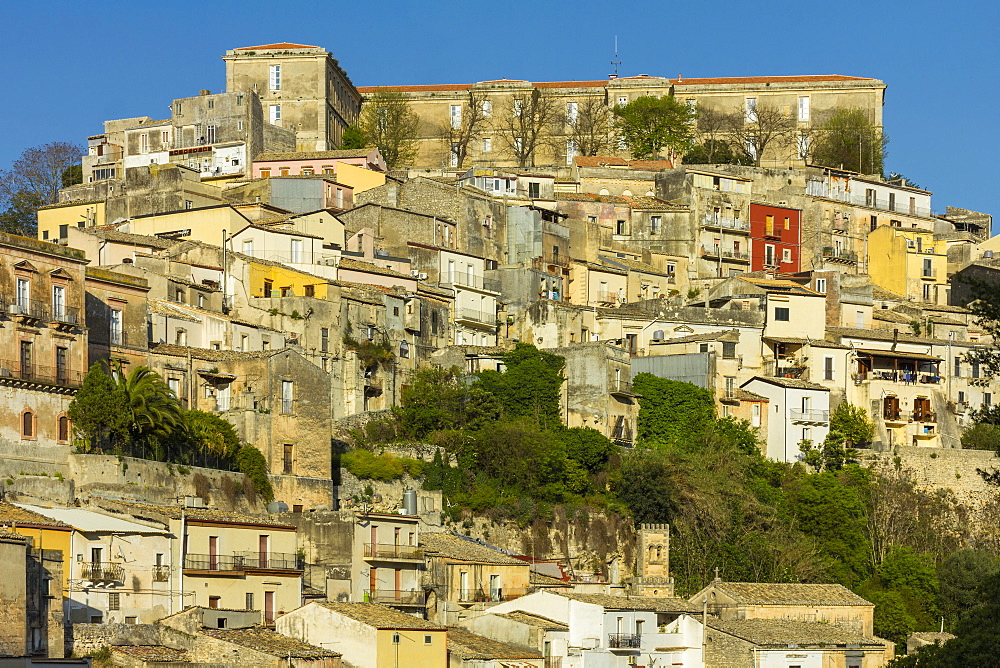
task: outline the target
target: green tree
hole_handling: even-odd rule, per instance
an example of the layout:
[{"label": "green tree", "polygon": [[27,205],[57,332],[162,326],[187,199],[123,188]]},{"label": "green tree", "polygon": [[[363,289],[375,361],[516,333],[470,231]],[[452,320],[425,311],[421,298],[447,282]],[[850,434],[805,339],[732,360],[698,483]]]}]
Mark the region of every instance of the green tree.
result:
[{"label": "green tree", "polygon": [[848,448],[869,447],[875,432],[875,425],[863,408],[844,401],[830,415],[830,430],[838,432],[843,438]]},{"label": "green tree", "polygon": [[239,470],[250,479],[256,493],[266,502],[273,500],[274,496],[273,488],[268,475],[269,471],[265,457],[258,449],[250,445],[245,445],[238,450],[236,460]]},{"label": "green tree", "polygon": [[636,524],[647,523],[667,523],[672,521],[678,509],[679,494],[676,471],[669,465],[665,457],[655,451],[642,448],[638,448],[626,453],[623,458],[621,468],[614,478],[612,488],[617,498],[628,507]]},{"label": "green tree", "polygon": [[857,457],[857,451],[847,446],[844,436],[841,432],[832,429],[819,447],[814,446],[811,440],[805,440],[800,443],[800,449],[803,454],[803,462],[813,467],[816,471],[833,470],[841,470],[845,464],[855,461]]},{"label": "green tree", "polygon": [[565,445],[567,456],[589,472],[595,473],[604,469],[610,456],[615,452],[617,446],[601,433],[588,427],[575,427],[561,431],[561,437]]},{"label": "green tree", "polygon": [[190,410],[183,413],[183,424],[193,450],[200,454],[201,464],[205,466],[212,465],[216,468],[227,467],[237,454],[241,446],[240,440],[236,431],[232,424],[217,415],[197,410]]},{"label": "green tree", "polygon": [[357,125],[352,125],[345,129],[342,135],[341,148],[348,149],[358,149],[365,148],[371,144],[368,138],[362,130]]},{"label": "green tree", "polygon": [[[378,88],[366,98],[356,128],[365,139],[365,143],[378,147],[388,168],[393,169],[411,164],[417,153],[419,118],[410,108],[404,93],[385,88]],[[355,140],[353,134],[350,139]]]},{"label": "green tree", "polygon": [[81,387],[72,400],[67,412],[76,435],[85,450],[90,451],[95,450],[104,452],[124,450],[129,441],[129,427],[127,415],[127,397],[104,370],[101,364],[95,362],[88,371]]},{"label": "green tree", "polygon": [[130,432],[131,441],[138,444],[149,438],[165,439],[177,436],[183,428],[182,410],[176,397],[159,374],[146,366],[137,366],[126,374],[120,363],[112,366],[112,376],[118,388],[124,395],[126,399],[125,413]]},{"label": "green tree", "polygon": [[693,147],[695,113],[685,104],[669,96],[658,98],[650,96],[642,96],[623,106],[614,107],[613,112],[616,118],[615,126],[618,133],[635,159],[647,159],[659,157],[664,150],[673,154],[684,155]]},{"label": "green tree", "polygon": [[480,372],[475,386],[497,397],[505,414],[511,417],[528,417],[541,426],[553,428],[561,424],[560,398],[563,379],[562,373],[565,366],[565,358],[548,352],[538,350],[535,346],[519,342],[514,349],[503,356],[505,371],[501,372],[490,370]]},{"label": "green tree", "polygon": [[695,441],[704,434],[714,421],[714,401],[709,391],[689,383],[660,378],[649,373],[640,373],[633,378],[633,390],[640,395],[640,410],[637,423],[637,435],[640,443],[657,444],[669,444],[682,443],[694,445]]},{"label": "green tree", "polygon": [[874,124],[867,110],[853,108],[838,110],[824,123],[818,128],[812,147],[812,163],[822,166],[845,169],[866,174],[882,175],[886,156],[888,140],[881,127]]},{"label": "green tree", "polygon": [[968,449],[981,450],[1000,451],[1000,426],[988,423],[973,423],[973,424],[966,428],[961,437],[962,449]]},{"label": "green tree", "polygon": [[0,229],[7,232],[34,237],[37,226],[36,213],[39,206],[56,203],[59,189],[63,187],[67,173],[73,174],[72,168],[78,164],[86,151],[81,145],[65,142],[54,142],[25,149],[12,164],[10,170],[0,170]]},{"label": "green tree", "polygon": [[980,603],[979,593],[980,585],[990,577],[1000,573],[1000,562],[996,555],[981,550],[971,549],[964,549],[953,553],[946,558],[938,570],[939,588],[938,605],[950,628],[957,622],[961,615]]},{"label": "green tree", "polygon": [[411,382],[403,389],[401,406],[394,410],[402,433],[410,438],[421,439],[436,431],[459,428],[465,424],[465,412],[468,390],[462,379],[462,373],[458,368],[428,367],[414,373]]}]

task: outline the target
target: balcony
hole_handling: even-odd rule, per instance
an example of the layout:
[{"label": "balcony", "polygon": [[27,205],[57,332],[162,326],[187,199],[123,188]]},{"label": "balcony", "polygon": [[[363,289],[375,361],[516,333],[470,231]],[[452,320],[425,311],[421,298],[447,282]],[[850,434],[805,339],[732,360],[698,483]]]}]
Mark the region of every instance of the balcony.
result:
[{"label": "balcony", "polygon": [[377,589],[364,591],[365,602],[372,602],[381,603],[393,606],[416,606],[423,607],[425,604],[425,593],[421,590],[396,590]]},{"label": "balcony", "polygon": [[725,248],[718,246],[706,246],[702,245],[702,253],[703,257],[713,257],[725,260],[729,260],[741,262],[749,262],[749,254],[743,251],[737,250],[733,248]]},{"label": "balcony", "polygon": [[111,583],[115,582],[124,584],[124,570],[121,565],[108,562],[84,562],[82,565],[82,571],[81,575],[82,579],[93,582],[104,583]]},{"label": "balcony", "polygon": [[406,545],[384,544],[378,544],[366,543],[364,547],[364,558],[367,560],[387,560],[422,561],[423,557],[423,551],[420,547]]},{"label": "balcony", "polygon": [[617,380],[619,381],[611,381],[609,394],[617,396],[630,397],[634,396],[632,389],[632,383],[627,381]]},{"label": "balcony", "polygon": [[499,281],[482,277],[483,276],[463,274],[456,272],[451,278],[451,285],[459,287],[468,288],[499,293]]},{"label": "balcony", "polygon": [[456,321],[481,326],[486,325],[492,327],[496,326],[496,314],[493,310],[484,312],[477,309],[463,308],[456,308]]},{"label": "balcony", "polygon": [[936,280],[937,278],[937,270],[933,268],[931,269],[923,269],[921,272],[921,279]]},{"label": "balcony", "polygon": [[608,640],[608,647],[612,649],[639,649],[641,646],[641,635],[637,634],[614,633],[609,635]]},{"label": "balcony", "polygon": [[304,561],[300,555],[292,553],[273,553],[244,552],[231,555],[191,554],[184,555],[184,566],[185,570],[240,573],[249,570],[304,570]]},{"label": "balcony", "polygon": [[908,422],[908,418],[899,410],[888,409],[883,412],[883,418],[886,423],[902,424]]},{"label": "balcony", "polygon": [[153,567],[152,574],[152,580],[155,582],[169,582],[170,566],[159,565]]},{"label": "balcony", "polygon": [[7,312],[11,318],[18,320],[43,320],[48,319],[49,311],[49,304],[35,299],[18,299],[8,302]]},{"label": "balcony", "polygon": [[68,307],[63,306],[52,308],[49,320],[57,325],[72,327],[80,324],[80,309],[73,307]]},{"label": "balcony", "polygon": [[480,603],[509,601],[523,596],[530,592],[530,589],[520,588],[499,588],[494,590],[486,589],[468,589],[459,591],[459,602],[472,603],[480,602]]},{"label": "balcony", "polygon": [[791,420],[801,422],[825,423],[829,421],[829,410],[812,410],[806,409],[802,410],[794,409],[789,410]]},{"label": "balcony", "polygon": [[831,247],[824,247],[822,253],[823,260],[827,260],[847,264],[857,264],[858,261],[856,252],[839,248]]},{"label": "balcony", "polygon": [[907,385],[924,384],[929,384],[936,385],[942,383],[942,377],[934,374],[906,371],[875,370],[873,371],[862,371],[852,375],[856,384],[871,381],[884,381],[898,383]]},{"label": "balcony", "polygon": [[914,411],[912,414],[912,421],[919,423],[936,423],[937,421],[935,412],[930,412]]},{"label": "balcony", "polygon": [[74,371],[61,366],[51,367],[34,364],[25,365],[15,361],[8,361],[0,360],[0,382],[11,383],[19,382],[29,384],[37,384],[68,388],[77,388],[82,385],[84,372]]},{"label": "balcony", "polygon": [[568,256],[560,254],[546,253],[541,257],[543,263],[565,267],[570,265],[570,260]]},{"label": "balcony", "polygon": [[735,231],[749,233],[750,227],[750,223],[739,219],[718,217],[710,215],[706,215],[703,220],[702,227],[709,228]]}]

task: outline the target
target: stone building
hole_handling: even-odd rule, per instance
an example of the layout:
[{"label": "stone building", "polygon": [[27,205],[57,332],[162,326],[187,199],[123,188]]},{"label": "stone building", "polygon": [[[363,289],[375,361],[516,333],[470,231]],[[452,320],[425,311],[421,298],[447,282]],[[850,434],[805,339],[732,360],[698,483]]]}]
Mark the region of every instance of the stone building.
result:
[{"label": "stone building", "polygon": [[[468,161],[477,165],[512,166],[519,165],[513,149],[516,137],[511,131],[517,108],[541,97],[549,109],[549,122],[544,124],[541,146],[524,166],[570,164],[579,153],[572,129],[582,114],[604,119],[614,106],[625,105],[641,96],[671,96],[693,107],[740,113],[750,118],[757,107],[772,106],[794,119],[799,136],[807,136],[837,109],[860,108],[866,111],[874,124],[881,127],[885,84],[877,79],[836,75],[692,78],[638,75],[597,81],[534,82],[504,79],[466,84],[386,86],[382,89],[402,93],[419,120],[419,151],[414,166],[424,168],[456,167],[449,130],[467,128],[475,118],[481,135],[469,146]],[[798,142],[792,141],[785,145],[772,147],[763,157],[767,167],[802,163]],[[371,95],[381,87],[360,87],[361,94]],[[622,150],[614,157],[627,157]]]},{"label": "stone building", "polygon": [[0,269],[0,308],[4,324],[0,331],[0,344],[5,351],[0,358],[0,444],[5,458],[30,462],[55,461],[65,456],[71,440],[71,425],[66,413],[73,394],[80,385],[87,367],[88,339],[85,316],[85,258],[82,252],[54,244],[8,234],[0,234],[0,251],[7,260]]},{"label": "stone building", "polygon": [[97,361],[114,359],[136,366],[147,365],[148,341],[147,296],[150,288],[144,279],[97,267],[87,267],[85,276],[86,294],[86,317],[88,329],[88,366]]},{"label": "stone building", "polygon": [[226,64],[226,93],[253,92],[260,102],[266,122],[296,131],[296,151],[326,151],[340,147],[344,130],[357,122],[362,100],[360,94],[332,54],[322,47],[290,43],[276,43],[238,48],[227,51],[223,58]]}]

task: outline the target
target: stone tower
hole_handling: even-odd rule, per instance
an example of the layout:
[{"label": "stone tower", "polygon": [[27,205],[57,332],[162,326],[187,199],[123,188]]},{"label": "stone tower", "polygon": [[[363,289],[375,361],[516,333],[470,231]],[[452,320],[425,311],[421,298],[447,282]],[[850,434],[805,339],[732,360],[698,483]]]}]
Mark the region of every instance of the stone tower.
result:
[{"label": "stone tower", "polygon": [[642,524],[639,529],[636,574],[633,582],[635,595],[672,597],[674,593],[674,582],[669,571],[669,524]]}]

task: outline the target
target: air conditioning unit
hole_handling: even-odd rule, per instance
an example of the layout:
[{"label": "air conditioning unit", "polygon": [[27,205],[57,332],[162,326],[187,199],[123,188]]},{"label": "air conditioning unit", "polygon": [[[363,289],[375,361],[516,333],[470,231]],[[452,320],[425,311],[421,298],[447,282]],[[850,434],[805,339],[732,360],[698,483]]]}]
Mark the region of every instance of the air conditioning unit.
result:
[{"label": "air conditioning unit", "polygon": [[417,270],[411,270],[410,273],[411,276],[417,278],[420,276],[420,272]]},{"label": "air conditioning unit", "polygon": [[423,272],[420,272],[417,276],[419,280],[425,280],[428,278],[428,274]]},{"label": "air conditioning unit", "polygon": [[9,306],[8,311],[10,314],[17,315],[23,315],[27,313],[27,307],[20,304],[14,303]]},{"label": "air conditioning unit", "polygon": [[652,339],[655,341],[660,341],[664,340],[664,331],[662,330],[657,330],[653,332]]}]

